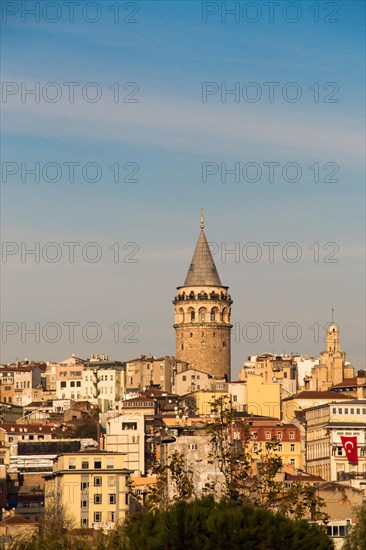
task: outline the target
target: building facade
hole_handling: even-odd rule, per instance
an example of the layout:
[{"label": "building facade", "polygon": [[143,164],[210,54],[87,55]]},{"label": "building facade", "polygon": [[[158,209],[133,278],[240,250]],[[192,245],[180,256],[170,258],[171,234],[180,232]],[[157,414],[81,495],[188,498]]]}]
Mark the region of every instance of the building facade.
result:
[{"label": "building facade", "polygon": [[114,453],[103,451],[86,451],[75,453],[67,453],[57,456],[55,460],[52,474],[45,476],[45,508],[55,513],[63,510],[71,515],[75,523],[75,528],[89,528],[100,529],[108,531],[124,520],[129,510],[129,495],[128,486],[131,472],[124,465],[124,455],[120,453]]},{"label": "building facade", "polygon": [[[366,400],[337,400],[333,402],[310,408],[305,411],[306,423],[306,469],[310,474],[319,475],[327,481],[351,481],[355,488],[366,481],[366,444],[365,440],[366,428]],[[348,437],[357,438],[357,463],[350,462],[342,443],[341,437]]]}]

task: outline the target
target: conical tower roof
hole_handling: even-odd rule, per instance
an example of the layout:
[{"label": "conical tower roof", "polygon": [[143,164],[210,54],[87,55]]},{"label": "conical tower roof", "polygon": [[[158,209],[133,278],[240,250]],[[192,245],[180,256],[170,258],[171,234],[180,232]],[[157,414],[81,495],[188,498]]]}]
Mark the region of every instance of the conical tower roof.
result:
[{"label": "conical tower roof", "polygon": [[204,221],[203,214],[201,214],[201,230],[190,266],[185,281],[184,286],[216,286],[221,287],[222,285],[205,235],[204,230]]}]

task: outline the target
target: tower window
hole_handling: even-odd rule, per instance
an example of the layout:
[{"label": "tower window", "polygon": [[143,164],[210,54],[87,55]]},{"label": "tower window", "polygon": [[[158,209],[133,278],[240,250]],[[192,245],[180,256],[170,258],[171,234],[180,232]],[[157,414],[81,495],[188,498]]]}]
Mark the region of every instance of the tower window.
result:
[{"label": "tower window", "polygon": [[201,321],[204,322],[205,320],[205,312],[201,312]]},{"label": "tower window", "polygon": [[215,321],[215,312],[211,312],[211,318],[210,316],[211,320],[211,321]]},{"label": "tower window", "polygon": [[191,321],[194,321],[195,319],[195,312],[193,311],[191,311]]},{"label": "tower window", "polygon": [[226,342],[224,341],[222,345],[224,349],[225,347],[226,349]]},{"label": "tower window", "polygon": [[190,335],[191,339],[193,337],[193,333],[191,331]]},{"label": "tower window", "polygon": [[184,350],[184,344],[181,344],[181,350]]}]

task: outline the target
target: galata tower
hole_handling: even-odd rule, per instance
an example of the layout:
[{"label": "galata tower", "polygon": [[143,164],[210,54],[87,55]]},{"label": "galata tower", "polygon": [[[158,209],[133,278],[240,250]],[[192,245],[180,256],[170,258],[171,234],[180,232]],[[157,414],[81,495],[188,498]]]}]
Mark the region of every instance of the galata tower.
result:
[{"label": "galata tower", "polygon": [[231,297],[228,293],[228,287],[222,285],[204,232],[204,219],[202,211],[200,222],[200,233],[190,266],[183,286],[177,287],[178,293],[173,302],[175,309],[176,353],[177,359],[188,362],[193,369],[207,373],[217,378],[225,378],[230,381],[231,357]]}]

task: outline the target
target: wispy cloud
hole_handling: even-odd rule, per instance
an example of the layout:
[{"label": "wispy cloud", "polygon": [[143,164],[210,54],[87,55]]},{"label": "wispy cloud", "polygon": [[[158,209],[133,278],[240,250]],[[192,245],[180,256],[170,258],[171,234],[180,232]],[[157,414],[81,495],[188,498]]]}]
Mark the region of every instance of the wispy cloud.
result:
[{"label": "wispy cloud", "polygon": [[[5,117],[3,130],[13,134],[80,139],[89,139],[132,144],[205,155],[243,156],[246,151],[253,153],[274,152],[278,155],[295,155],[299,158],[314,158],[329,157],[342,160],[348,164],[361,163],[364,155],[364,142],[362,130],[355,121],[345,119],[341,125],[339,117],[333,123],[332,119],[313,110],[311,114],[298,108],[295,118],[291,109],[267,106],[235,104],[203,103],[177,97],[153,97],[145,98],[142,90],[135,96],[139,98],[139,103],[114,103],[111,90],[104,89],[102,98],[97,104],[84,101],[67,102],[63,97],[59,103],[37,102],[30,100],[22,104],[19,94],[9,98],[3,107]],[[35,82],[26,82],[30,89]]]}]

